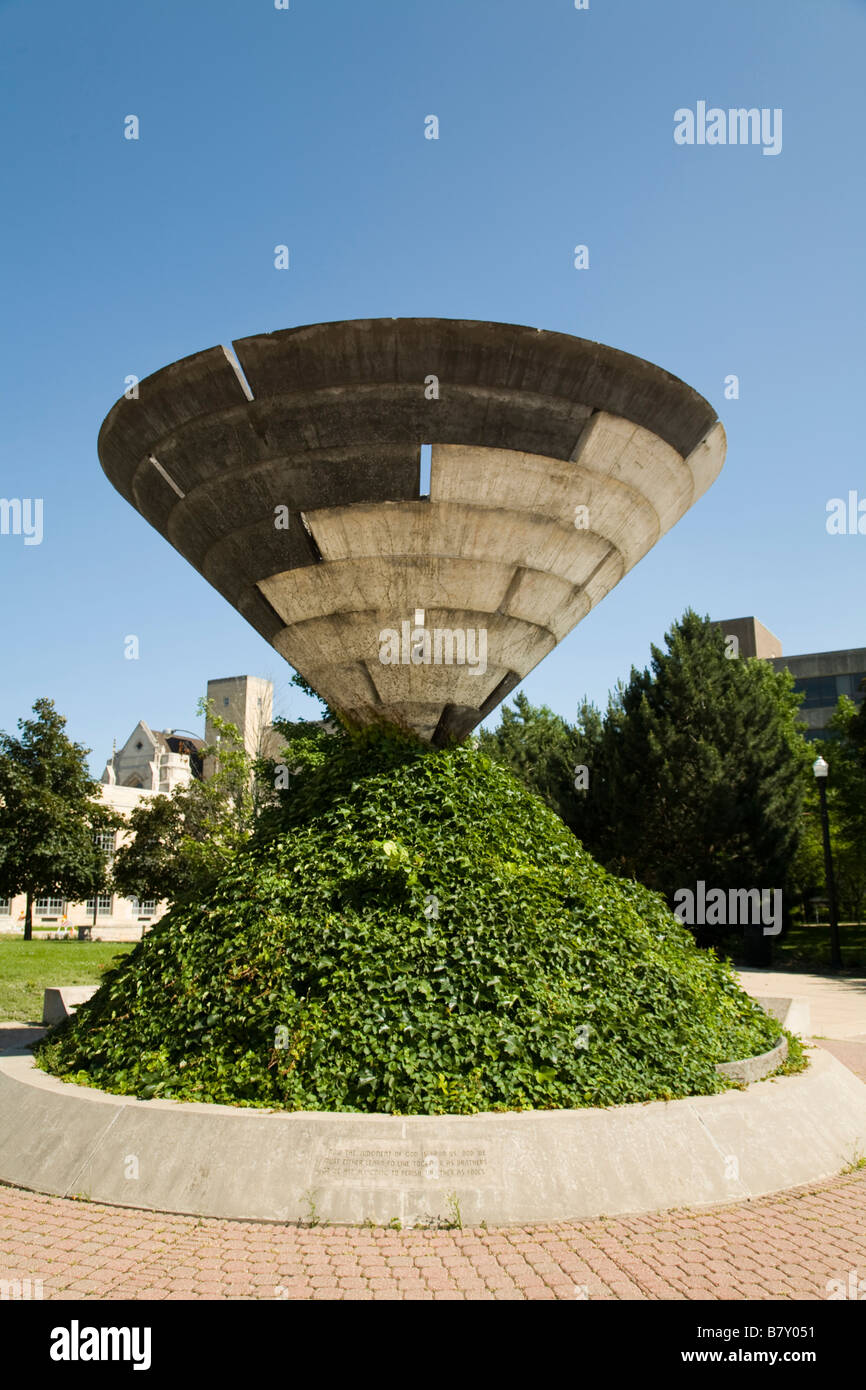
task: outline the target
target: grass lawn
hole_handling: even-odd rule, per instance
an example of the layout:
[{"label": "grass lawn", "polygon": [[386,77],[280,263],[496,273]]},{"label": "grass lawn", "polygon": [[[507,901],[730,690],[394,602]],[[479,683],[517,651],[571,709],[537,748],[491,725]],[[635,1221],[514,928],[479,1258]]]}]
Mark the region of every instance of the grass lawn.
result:
[{"label": "grass lawn", "polygon": [[41,1022],[42,1014],[43,990],[47,987],[95,984],[100,982],[104,968],[118,956],[129,952],[136,943],[94,942],[71,940],[25,942],[18,940],[0,940],[0,1021]]},{"label": "grass lawn", "polygon": [[[800,925],[791,927],[778,942],[773,943],[773,969],[798,968],[820,970],[828,970],[830,966],[830,930],[827,923],[819,925]],[[866,970],[866,926],[840,923],[841,954],[844,969]]]}]

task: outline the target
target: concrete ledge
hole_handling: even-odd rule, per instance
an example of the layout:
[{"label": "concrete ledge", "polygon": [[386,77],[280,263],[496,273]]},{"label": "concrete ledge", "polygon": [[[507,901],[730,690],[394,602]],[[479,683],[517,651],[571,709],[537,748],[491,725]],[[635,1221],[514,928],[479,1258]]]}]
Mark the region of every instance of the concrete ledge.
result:
[{"label": "concrete ledge", "polygon": [[766,1012],[777,1018],[781,1025],[789,1031],[802,1036],[809,1036],[811,1032],[811,1010],[809,996],[774,996],[753,994],[752,996]]},{"label": "concrete ledge", "polygon": [[386,1224],[395,1217],[408,1226],[459,1213],[463,1223],[504,1225],[613,1215],[742,1200],[832,1176],[866,1146],[866,1085],[827,1052],[817,1052],[807,1072],[712,1096],[601,1109],[517,1112],[442,1117],[266,1112],[249,1109],[119,1097],[62,1082],[38,1070],[29,1054],[19,1053],[0,1058],[0,1181],[33,1190],[113,1204],[168,1212],[284,1222],[307,1221]]},{"label": "concrete ledge", "polygon": [[47,1026],[55,1025],[65,1020],[78,1006],[91,998],[97,992],[99,985],[50,987],[44,990],[42,1023]]},{"label": "concrete ledge", "polygon": [[788,1053],[787,1039],[782,1037],[774,1048],[765,1053],[753,1057],[716,1064],[716,1071],[728,1079],[742,1083],[750,1083],[763,1078],[779,1068],[786,1060]]}]

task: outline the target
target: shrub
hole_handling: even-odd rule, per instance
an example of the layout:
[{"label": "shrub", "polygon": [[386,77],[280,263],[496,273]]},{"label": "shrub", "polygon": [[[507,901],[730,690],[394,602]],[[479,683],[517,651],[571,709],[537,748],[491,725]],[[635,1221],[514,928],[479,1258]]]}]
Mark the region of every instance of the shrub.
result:
[{"label": "shrub", "polygon": [[40,1064],[62,1076],[119,1093],[281,1108],[396,1113],[468,1113],[480,1110],[601,1106],[725,1090],[714,1063],[764,1052],[777,1041],[778,1027],[740,988],[729,966],[698,947],[658,894],[605,873],[545,804],[470,743],[440,751],[383,732],[333,737],[299,772],[278,808],[217,882],[209,901],[175,906],[112,972],[98,993],[41,1045]]}]

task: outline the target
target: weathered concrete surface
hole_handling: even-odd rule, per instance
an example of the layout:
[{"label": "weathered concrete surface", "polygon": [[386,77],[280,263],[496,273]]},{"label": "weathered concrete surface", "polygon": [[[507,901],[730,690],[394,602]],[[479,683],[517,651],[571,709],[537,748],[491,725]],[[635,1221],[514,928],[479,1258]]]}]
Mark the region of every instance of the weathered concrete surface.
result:
[{"label": "weathered concrete surface", "polygon": [[[0,1181],[58,1195],[85,1195],[95,1201],[182,1213],[280,1221],[310,1220],[311,1202],[323,1222],[412,1222],[447,1214],[453,1193],[466,1226],[585,1218],[738,1200],[833,1176],[866,1144],[866,1085],[831,1055],[817,1051],[803,1074],[758,1082],[745,1091],[602,1110],[549,1111],[440,1117],[264,1112],[226,1107],[128,1099],[63,1083],[37,1070],[27,1054],[0,1059]],[[129,1155],[137,1157],[138,1178],[130,1178]]]},{"label": "weathered concrete surface", "polygon": [[91,998],[97,991],[98,985],[50,987],[44,990],[43,1001],[43,1024],[50,1026],[61,1022],[71,1015],[80,1004]]},{"label": "weathered concrete surface", "polygon": [[[236,342],[246,385],[227,349],[214,348],[172,364],[140,382],[138,399],[118,401],[100,430],[99,454],[106,473],[117,488],[333,706],[362,724],[380,720],[402,725],[435,742],[466,735],[632,567],[704,492],[722,467],[726,438],[711,406],[685,384],[645,361],[583,339],[513,325],[425,319],[385,319],[313,325]],[[378,633],[412,619],[417,608],[446,630],[484,630],[490,641],[485,670],[474,675],[425,663],[382,666]],[[420,449],[433,444],[430,497],[420,491]]]},{"label": "weathered concrete surface", "polygon": [[46,1028],[14,1021],[0,1022],[0,1054],[9,1051],[22,1051],[28,1048],[45,1034]]},{"label": "weathered concrete surface", "polygon": [[748,1084],[767,1076],[781,1066],[786,1060],[788,1053],[787,1039],[782,1037],[775,1047],[764,1053],[756,1056],[728,1062],[716,1064],[716,1071],[730,1080]]}]

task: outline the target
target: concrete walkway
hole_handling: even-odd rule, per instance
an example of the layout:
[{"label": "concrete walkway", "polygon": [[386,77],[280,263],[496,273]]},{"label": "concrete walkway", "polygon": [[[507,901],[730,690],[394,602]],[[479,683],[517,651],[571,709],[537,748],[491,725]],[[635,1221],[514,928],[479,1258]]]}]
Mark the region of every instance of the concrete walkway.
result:
[{"label": "concrete walkway", "polygon": [[817,974],[744,968],[737,971],[743,988],[757,998],[764,996],[800,996],[809,1000],[811,1013],[811,1036],[818,1038],[866,1040],[866,976]]}]

